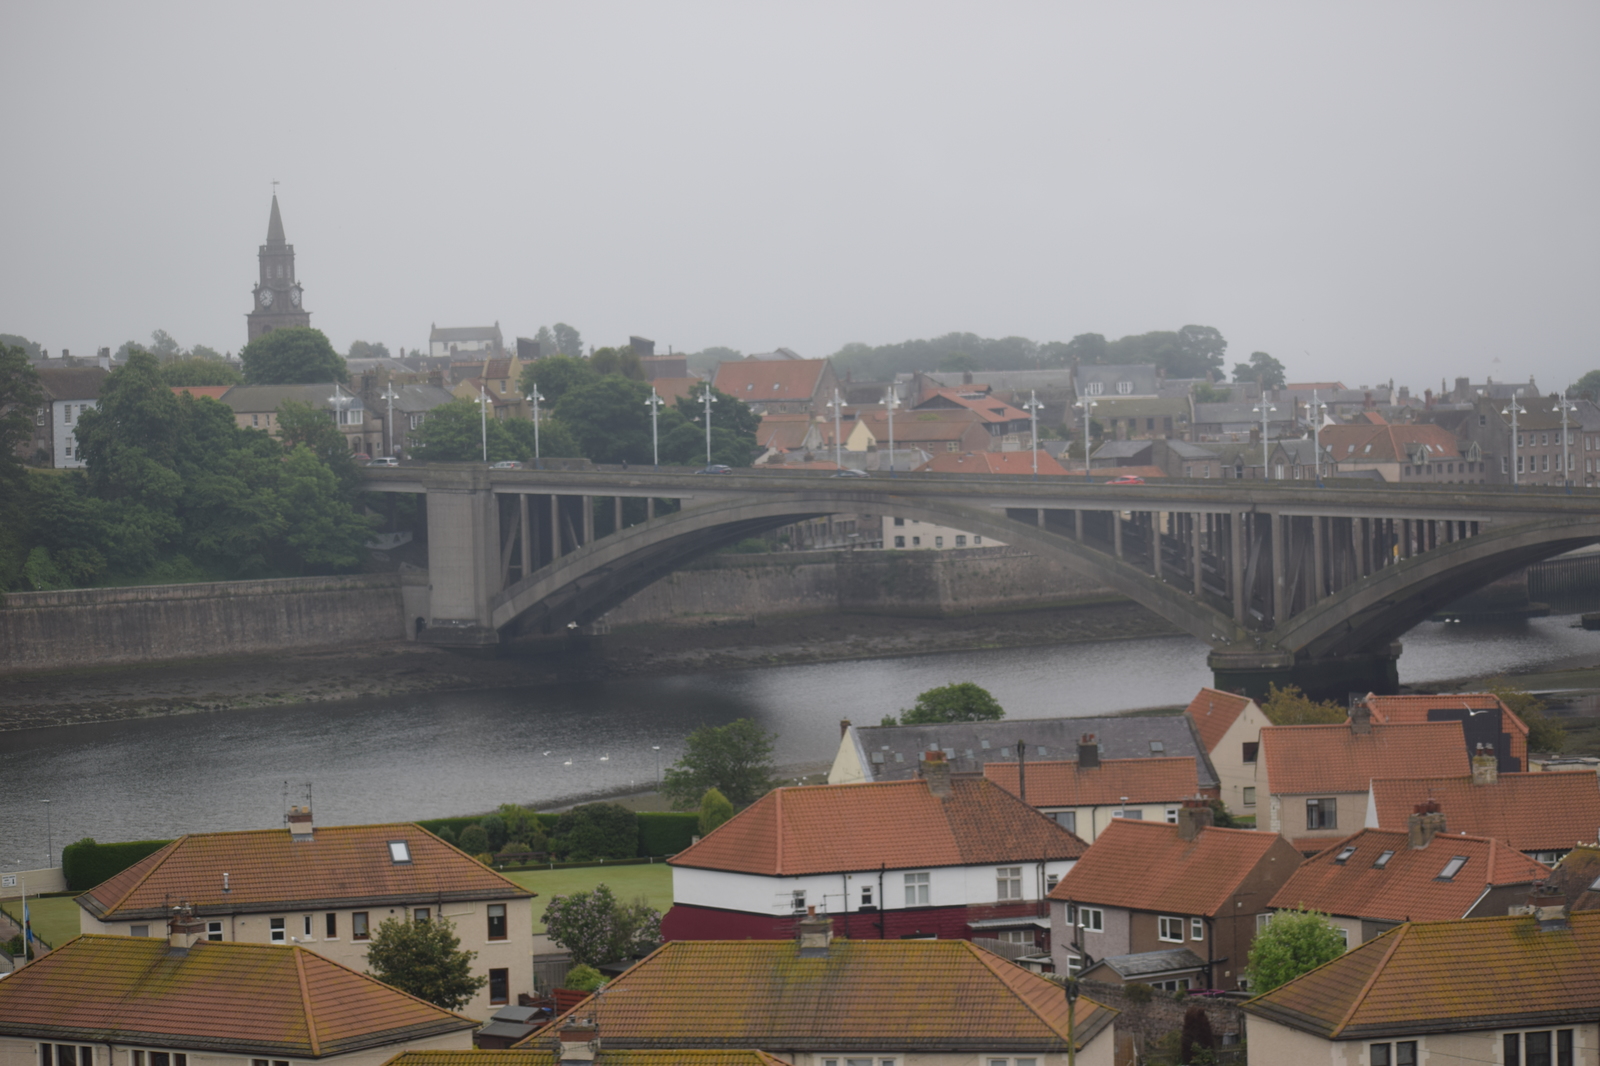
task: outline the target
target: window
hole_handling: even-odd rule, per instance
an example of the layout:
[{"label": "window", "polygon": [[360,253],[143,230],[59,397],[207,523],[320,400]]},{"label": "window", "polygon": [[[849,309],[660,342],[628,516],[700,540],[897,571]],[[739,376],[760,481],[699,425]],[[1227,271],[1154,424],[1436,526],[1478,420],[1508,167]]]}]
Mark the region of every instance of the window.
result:
[{"label": "window", "polygon": [[149,925],[130,925],[129,935],[133,937],[149,937]]},{"label": "window", "polygon": [[1267,927],[1271,920],[1272,916],[1272,912],[1270,912],[1256,914],[1256,933],[1258,934]]},{"label": "window", "polygon": [[506,919],[506,906],[502,904],[492,904],[487,906],[487,939],[492,940],[504,940],[508,938]]},{"label": "window", "polygon": [[1129,820],[1143,820],[1144,814],[1142,810],[1126,809],[1119,809],[1112,812],[1112,818],[1123,818]]},{"label": "window", "polygon": [[1052,816],[1059,826],[1071,832],[1076,832],[1076,811],[1059,811],[1053,813]]},{"label": "window", "polygon": [[1441,871],[1436,880],[1451,881],[1458,874],[1467,861],[1467,856],[1453,856]]},{"label": "window", "polygon": [[223,941],[223,923],[220,921],[208,921],[207,926],[207,941]]},{"label": "window", "polygon": [[910,873],[904,875],[905,903],[906,907],[919,906],[926,906],[930,904],[930,874],[926,872]]},{"label": "window", "polygon": [[353,912],[351,922],[353,940],[369,940],[369,933],[368,912]]},{"label": "window", "polygon": [[1254,764],[1258,760],[1259,742],[1244,742],[1242,745],[1242,762]]},{"label": "window", "polygon": [[1046,893],[1053,892],[1060,880],[1060,874],[1046,874]]},{"label": "window", "polygon": [[862,909],[875,909],[874,896],[874,887],[870,884],[862,885],[861,894],[861,901],[860,905]]},{"label": "window", "polygon": [[1130,381],[1118,381],[1116,386],[1118,394],[1125,395],[1131,395],[1134,384]]},{"label": "window", "polygon": [[40,1043],[41,1066],[94,1066],[94,1048],[90,1045],[56,1044]]},{"label": "window", "polygon": [[1417,1041],[1401,1041],[1393,1044],[1385,1043],[1369,1045],[1369,1060],[1372,1066],[1417,1066]]},{"label": "window", "polygon": [[1104,926],[1103,910],[1099,908],[1079,907],[1076,915],[1078,927],[1091,931],[1104,931]]},{"label": "window", "polygon": [[413,920],[420,923],[429,921],[431,916],[430,908],[422,907],[414,908],[413,916]]},{"label": "window", "polygon": [[912,547],[920,547],[921,540],[920,536],[912,536]]},{"label": "window", "polygon": [[902,517],[896,517],[894,520],[894,525],[898,527],[903,527],[905,524],[905,519]]},{"label": "window", "polygon": [[1189,989],[1191,986],[1189,978],[1180,978],[1154,982],[1152,983],[1153,987],[1162,990],[1172,992]]},{"label": "window", "polygon": [[1374,862],[1373,867],[1377,869],[1384,869],[1389,861],[1395,853],[1393,850],[1384,850]]},{"label": "window", "polygon": [[1306,801],[1306,829],[1311,830],[1337,828],[1336,799],[1328,796],[1328,798],[1311,798]]},{"label": "window", "polygon": [[982,541],[981,535],[973,535],[973,543],[976,547],[976,545],[981,545]]},{"label": "window", "polygon": [[286,941],[286,918],[269,918],[269,938],[271,942],[278,943],[282,943]]},{"label": "window", "polygon": [[[64,424],[72,424],[73,408],[71,404],[64,404],[63,409],[64,415],[63,420]],[[69,1045],[63,1045],[63,1047],[72,1047]]]},{"label": "window", "polygon": [[388,841],[388,847],[392,863],[397,864],[407,864],[411,862],[408,843],[404,841]]},{"label": "window", "polygon": [[1254,806],[1256,803],[1256,787],[1247,786],[1242,789],[1242,802],[1244,806]]},{"label": "window", "polygon": [[1503,1034],[1504,1059],[1505,1066],[1571,1066],[1575,1063],[1573,1029]]},{"label": "window", "polygon": [[943,548],[944,544],[944,540],[943,536],[935,536],[935,548]]},{"label": "window", "polygon": [[1022,867],[1004,867],[997,869],[997,900],[1013,900],[1022,898]]},{"label": "window", "polygon": [[1194,941],[1204,941],[1204,923],[1202,918],[1190,918],[1190,939]]},{"label": "window", "polygon": [[1158,920],[1158,938],[1163,941],[1180,942],[1184,941],[1184,920],[1180,917],[1174,917],[1160,916]]},{"label": "window", "polygon": [[906,539],[904,535],[898,535],[894,537],[894,546],[897,548],[904,548]]},{"label": "window", "polygon": [[327,913],[325,916],[325,939],[337,939],[338,933],[337,913]]},{"label": "window", "polygon": [[966,535],[957,535],[955,538],[955,543],[956,547],[962,547],[966,546]]},{"label": "window", "polygon": [[1032,945],[1036,942],[1032,930],[1020,929],[1018,930],[1003,930],[998,932],[997,939],[1004,943]]},{"label": "window", "polygon": [[1086,384],[1085,393],[1088,395],[1094,396],[1103,394],[1103,383],[1099,382],[1091,382]]},{"label": "window", "polygon": [[1177,824],[1178,820],[1178,808],[1167,808],[1165,811],[1165,820],[1167,824]]},{"label": "window", "polygon": [[806,894],[804,890],[793,890],[791,893],[791,912],[795,914],[804,914],[806,911]]},{"label": "window", "polygon": [[1334,861],[1337,864],[1344,864],[1354,855],[1357,849],[1353,844],[1340,850],[1335,856]]},{"label": "window", "polygon": [[489,983],[488,982],[489,997],[491,1004],[506,1004],[509,1000],[509,989],[508,968],[495,968],[488,971]]},{"label": "window", "polygon": [[313,935],[313,915],[303,915],[303,936],[310,939]]},{"label": "window", "polygon": [[252,427],[259,427],[259,414],[252,414]]},{"label": "window", "polygon": [[290,1066],[287,1060],[251,1059],[252,1066]]}]

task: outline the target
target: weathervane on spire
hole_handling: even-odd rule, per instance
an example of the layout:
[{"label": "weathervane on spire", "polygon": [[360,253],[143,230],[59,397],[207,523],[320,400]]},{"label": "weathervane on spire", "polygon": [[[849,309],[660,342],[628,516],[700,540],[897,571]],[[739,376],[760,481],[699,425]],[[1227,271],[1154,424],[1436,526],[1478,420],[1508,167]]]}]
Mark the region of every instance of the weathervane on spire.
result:
[{"label": "weathervane on spire", "polygon": [[276,179],[272,179],[271,182],[273,194],[275,197],[276,187],[280,182]]}]

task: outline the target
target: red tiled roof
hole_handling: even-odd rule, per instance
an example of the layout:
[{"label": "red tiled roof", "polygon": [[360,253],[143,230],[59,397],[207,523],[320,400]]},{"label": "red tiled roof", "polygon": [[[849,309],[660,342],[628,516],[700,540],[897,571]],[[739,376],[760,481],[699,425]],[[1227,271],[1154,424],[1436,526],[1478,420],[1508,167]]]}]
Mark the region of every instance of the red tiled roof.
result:
[{"label": "red tiled roof", "polygon": [[1600,790],[1594,775],[1586,773],[1517,773],[1499,775],[1493,784],[1474,785],[1471,777],[1382,779],[1372,781],[1371,792],[1379,827],[1403,831],[1416,804],[1431,799],[1437,801],[1450,831],[1495,838],[1520,851],[1565,850],[1600,836]]},{"label": "red tiled roof", "polygon": [[1398,695],[1388,696],[1368,695],[1366,699],[1374,720],[1393,723],[1412,723],[1429,721],[1429,711],[1470,711],[1499,710],[1501,731],[1510,735],[1510,754],[1524,770],[1527,766],[1527,746],[1528,726],[1493,693],[1445,693],[1432,695]]},{"label": "red tiled roof", "polygon": [[[1197,766],[1194,757],[1158,757],[1102,760],[1097,768],[1082,769],[1076,760],[1030,760],[1026,766],[1027,802],[1034,807],[1063,807],[1097,804],[1178,802],[1196,795]],[[984,763],[984,776],[1015,796],[1019,791],[1019,775],[1017,762],[994,762]]]},{"label": "red tiled roof", "polygon": [[1238,717],[1252,702],[1249,698],[1204,686],[1186,709],[1186,713],[1195,722],[1196,728],[1208,753],[1215,752],[1224,735]]},{"label": "red tiled roof", "polygon": [[700,389],[706,382],[696,377],[665,377],[655,379],[648,383],[654,387],[658,395],[669,404],[675,404],[677,400],[684,398],[692,398],[700,394]]},{"label": "red tiled roof", "polygon": [[887,868],[934,867],[1077,858],[1087,848],[1083,841],[990,781],[973,778],[953,778],[951,796],[941,799],[920,779],[775,789],[696,844],[668,861],[675,865],[775,876],[788,876]]},{"label": "red tiled roof", "polygon": [[1470,772],[1461,723],[1452,722],[1408,724],[1373,724],[1369,734],[1356,734],[1347,724],[1272,726],[1262,728],[1260,756],[1266,768],[1268,786],[1273,795],[1367,792],[1370,780],[1411,775],[1460,776]]},{"label": "red tiled roof", "polygon": [[246,1054],[272,1054],[316,1058],[474,1027],[473,1021],[425,1002],[299,946],[200,941],[180,955],[170,954],[167,939],[84,935],[71,940],[0,982],[0,1034],[115,1043],[143,1043]]},{"label": "red tiled roof", "polygon": [[[790,1066],[785,1061],[760,1050],[654,1049],[617,1050],[606,1048],[602,1037],[602,1046],[593,1060],[595,1066]],[[382,1066],[558,1066],[558,1055],[555,1050],[508,1048],[458,1051],[409,1051],[396,1056]]]},{"label": "red tiled roof", "polygon": [[1549,882],[1562,892],[1571,910],[1600,910],[1600,891],[1593,886],[1600,883],[1600,845],[1592,843],[1574,849],[1563,856],[1553,869]]},{"label": "red tiled roof", "polygon": [[206,397],[220,400],[223,395],[234,386],[228,385],[212,385],[208,386],[179,386],[171,387],[171,391],[176,395],[189,394],[197,398]]},{"label": "red tiled roof", "polygon": [[[1304,907],[1332,914],[1382,921],[1433,920],[1465,917],[1488,886],[1530,883],[1548,876],[1548,869],[1500,841],[1450,832],[1436,835],[1426,848],[1410,849],[1406,830],[1365,829],[1334,843],[1305,861],[1271,900],[1269,906],[1282,909]],[[1451,881],[1439,880],[1442,869],[1457,855],[1468,859]],[[1357,850],[1342,864],[1335,859],[1345,848],[1354,846]],[[1381,869],[1374,865],[1385,851],[1393,853]]]},{"label": "red tiled roof", "polygon": [[759,446],[787,451],[796,449],[802,446],[811,428],[813,416],[804,412],[768,414],[762,417],[757,432]]},{"label": "red tiled roof", "polygon": [[[412,823],[401,824],[317,827],[310,841],[293,841],[287,829],[185,835],[77,898],[80,905],[103,921],[165,916],[174,900],[192,904],[197,915],[260,911],[286,904],[315,906],[401,900],[463,900],[530,898],[533,894]],[[405,841],[412,859],[408,864],[390,861],[389,841]],[[228,874],[228,890],[224,892],[224,874]]]},{"label": "red tiled roof", "polygon": [[[794,941],[678,941],[668,943],[611,982],[605,994],[589,999],[568,1014],[593,1016],[605,1047],[616,1048],[710,1047],[898,1051],[927,1050],[1002,1053],[1006,1050],[1065,1051],[1069,1010],[1059,985],[963,940],[852,940],[834,939],[823,957],[801,957]],[[1078,998],[1074,1020],[1079,1048],[1109,1023],[1114,1012],[1085,996]],[[520,1047],[551,1047],[565,1016],[523,1041]]]},{"label": "red tiled roof", "polygon": [[719,365],[714,382],[716,389],[747,403],[811,401],[820,387],[827,360],[763,360],[747,359],[734,362],[724,362]]},{"label": "red tiled roof", "polygon": [[[986,452],[946,453],[936,455],[931,461],[916,468],[917,472],[1030,475],[1034,472],[1032,451],[1013,451],[1009,452]],[[1053,456],[1041,449],[1038,453],[1038,474],[1060,476],[1067,472]],[[897,442],[899,426],[897,421]]]},{"label": "red tiled roof", "polygon": [[1232,906],[1232,896],[1240,885],[1276,846],[1279,861],[1291,863],[1295,860],[1286,841],[1276,833],[1206,827],[1191,841],[1182,840],[1175,825],[1115,818],[1078,863],[1061,879],[1049,898],[1141,910],[1194,915],[1215,915]]},{"label": "red tiled roof", "polygon": [[1586,1024],[1600,1008],[1600,912],[1573,914],[1566,929],[1542,929],[1534,916],[1500,916],[1465,920],[1411,923],[1390,931],[1295,980],[1244,1004],[1245,1011],[1328,1039],[1359,1040],[1390,1034],[1411,1035],[1464,1030],[1535,1029]]},{"label": "red tiled roof", "polygon": [[[975,413],[964,409],[947,409],[943,410],[901,411],[895,415],[894,434],[897,445],[928,441],[939,442],[957,440],[975,427],[981,428],[981,421]],[[880,442],[888,443],[888,416],[882,409],[861,411],[860,419]],[[988,430],[982,430],[986,439]]]},{"label": "red tiled roof", "polygon": [[1030,419],[1026,412],[988,394],[976,395],[967,389],[943,387],[934,389],[924,395],[921,404],[925,404],[934,397],[939,397],[973,411],[986,423],[996,423]]},{"label": "red tiled roof", "polygon": [[1379,425],[1366,424],[1324,426],[1319,430],[1320,444],[1329,451],[1334,461],[1342,463],[1379,462],[1409,462],[1407,445],[1427,445],[1429,460],[1454,459],[1461,457],[1455,437],[1442,427],[1430,424]]}]

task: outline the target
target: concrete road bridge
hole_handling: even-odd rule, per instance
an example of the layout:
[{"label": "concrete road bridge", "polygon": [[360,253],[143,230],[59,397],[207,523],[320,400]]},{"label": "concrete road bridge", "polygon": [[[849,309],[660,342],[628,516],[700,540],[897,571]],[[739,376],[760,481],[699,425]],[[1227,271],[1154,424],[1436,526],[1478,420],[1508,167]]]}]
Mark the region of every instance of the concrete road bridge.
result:
[{"label": "concrete road bridge", "polygon": [[1311,482],[1165,480],[1132,487],[1056,477],[917,475],[840,478],[814,473],[752,471],[720,476],[644,470],[601,470],[570,460],[566,469],[494,470],[471,464],[420,464],[363,470],[366,490],[426,496],[428,584],[408,591],[407,606],[417,640],[457,647],[490,647],[516,635],[587,624],[693,558],[793,522],[841,512],[914,519],[971,531],[1053,560],[1140,603],[1211,646],[1209,662],[1220,687],[1263,693],[1269,682],[1295,683],[1314,695],[1396,689],[1400,635],[1463,595],[1538,560],[1600,541],[1600,494],[1480,486],[1320,487]]}]

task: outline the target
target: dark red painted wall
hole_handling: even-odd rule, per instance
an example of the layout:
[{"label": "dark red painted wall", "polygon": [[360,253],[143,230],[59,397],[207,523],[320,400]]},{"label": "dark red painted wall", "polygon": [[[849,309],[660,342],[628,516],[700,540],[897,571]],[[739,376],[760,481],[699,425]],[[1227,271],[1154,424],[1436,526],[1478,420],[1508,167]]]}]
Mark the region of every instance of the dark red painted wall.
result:
[{"label": "dark red painted wall", "polygon": [[[855,939],[896,939],[904,936],[929,935],[945,939],[972,939],[967,923],[981,919],[1040,915],[1041,903],[1030,901],[1017,903],[967,907],[896,909],[880,912],[859,912],[833,916],[834,934]],[[794,917],[779,917],[681,904],[675,904],[662,919],[662,935],[669,940],[789,939],[794,935]]]}]

